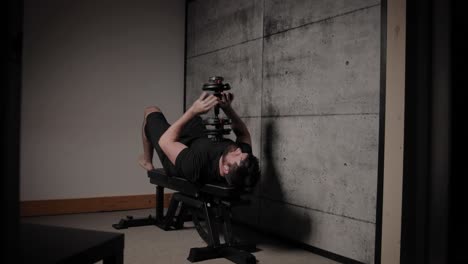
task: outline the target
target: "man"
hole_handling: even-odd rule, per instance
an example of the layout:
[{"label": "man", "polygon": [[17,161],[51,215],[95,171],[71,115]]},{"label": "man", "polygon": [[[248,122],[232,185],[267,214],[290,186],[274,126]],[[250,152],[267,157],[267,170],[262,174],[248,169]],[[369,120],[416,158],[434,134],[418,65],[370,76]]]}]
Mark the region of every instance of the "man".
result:
[{"label": "man", "polygon": [[[203,92],[188,110],[175,122],[171,126],[167,121],[159,108],[155,107],[146,107],[142,131],[144,153],[139,159],[139,164],[147,170],[152,170],[153,149],[155,149],[166,172],[170,175],[174,175],[185,178],[194,183],[209,183],[226,181],[229,185],[237,187],[253,187],[258,180],[260,173],[258,160],[252,153],[250,133],[244,123],[231,106],[233,95],[229,93],[222,93],[220,98]],[[219,142],[215,142],[208,138],[204,132],[205,128],[199,115],[206,113],[212,109],[217,103],[232,122],[231,127],[236,137],[236,142],[229,139],[224,139]]]}]

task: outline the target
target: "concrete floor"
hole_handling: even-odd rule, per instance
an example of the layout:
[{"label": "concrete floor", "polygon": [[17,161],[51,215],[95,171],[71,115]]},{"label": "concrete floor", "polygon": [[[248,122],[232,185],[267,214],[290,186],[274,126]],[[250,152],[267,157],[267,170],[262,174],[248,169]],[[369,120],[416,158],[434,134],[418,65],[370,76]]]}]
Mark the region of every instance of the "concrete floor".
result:
[{"label": "concrete floor", "polygon": [[[128,215],[136,217],[144,217],[151,214],[155,211],[149,209],[145,210],[140,210],[94,213],[52,216],[30,217],[21,218],[22,222],[97,230],[124,233],[125,237],[124,264],[153,264],[157,263],[170,264],[190,263],[187,259],[190,248],[195,247],[202,247],[207,246],[199,236],[192,223],[187,222],[184,229],[173,231],[165,231],[153,226],[145,226],[119,230],[115,230],[112,225]],[[301,249],[295,248],[274,239],[265,236],[254,231],[239,227],[235,227],[235,232],[243,234],[243,237],[248,237],[249,241],[255,242],[259,251],[254,253],[259,263],[277,264],[302,264],[306,263],[315,264],[333,264],[337,262]],[[199,263],[214,264],[233,263],[225,259],[215,259],[201,262]]]}]

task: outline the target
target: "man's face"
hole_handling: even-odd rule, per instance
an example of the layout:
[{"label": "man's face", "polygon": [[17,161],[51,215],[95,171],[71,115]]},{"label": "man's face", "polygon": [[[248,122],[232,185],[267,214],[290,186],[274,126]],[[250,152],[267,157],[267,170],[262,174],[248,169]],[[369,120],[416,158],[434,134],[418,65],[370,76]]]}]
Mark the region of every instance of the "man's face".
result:
[{"label": "man's face", "polygon": [[248,156],[248,153],[243,153],[240,148],[236,148],[236,149],[228,153],[225,158],[226,163],[230,166],[234,164],[240,165],[241,161],[245,160]]}]

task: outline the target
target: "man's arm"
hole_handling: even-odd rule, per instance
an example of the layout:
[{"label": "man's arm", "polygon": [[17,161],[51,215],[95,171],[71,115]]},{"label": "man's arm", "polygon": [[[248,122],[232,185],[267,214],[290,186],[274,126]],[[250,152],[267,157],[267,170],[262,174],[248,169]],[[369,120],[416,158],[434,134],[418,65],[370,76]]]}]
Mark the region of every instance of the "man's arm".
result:
[{"label": "man's arm", "polygon": [[159,145],[171,162],[175,165],[176,158],[183,149],[187,148],[187,146],[179,142],[178,141],[181,131],[185,124],[190,120],[196,116],[207,112],[211,109],[218,103],[218,99],[212,95],[208,95],[205,91],[184,114],[166,130],[164,134],[160,138]]},{"label": "man's arm", "polygon": [[221,98],[220,107],[221,107],[228,118],[231,119],[231,127],[233,131],[237,138],[237,141],[245,143],[251,145],[251,136],[245,124],[238,115],[233,108],[232,109],[231,103],[233,99],[233,94],[231,93],[223,93]]}]

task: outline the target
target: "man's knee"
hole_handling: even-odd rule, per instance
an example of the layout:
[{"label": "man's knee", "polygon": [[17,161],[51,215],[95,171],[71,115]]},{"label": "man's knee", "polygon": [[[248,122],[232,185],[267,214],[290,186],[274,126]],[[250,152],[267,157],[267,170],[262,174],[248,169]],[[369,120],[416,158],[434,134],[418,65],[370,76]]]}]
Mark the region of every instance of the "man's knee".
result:
[{"label": "man's knee", "polygon": [[145,115],[145,118],[150,114],[154,112],[161,112],[161,109],[155,106],[148,106],[150,107],[146,107],[144,111]]}]

